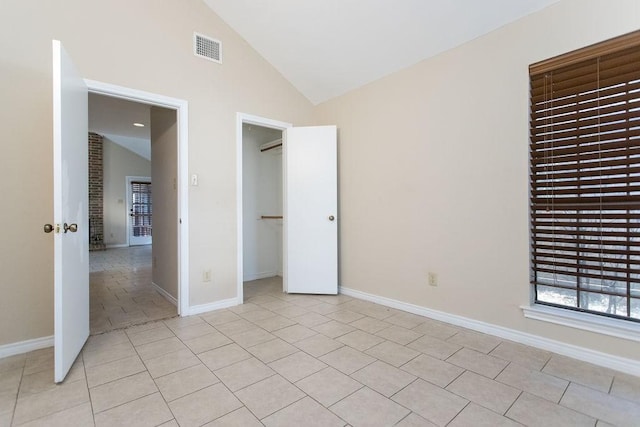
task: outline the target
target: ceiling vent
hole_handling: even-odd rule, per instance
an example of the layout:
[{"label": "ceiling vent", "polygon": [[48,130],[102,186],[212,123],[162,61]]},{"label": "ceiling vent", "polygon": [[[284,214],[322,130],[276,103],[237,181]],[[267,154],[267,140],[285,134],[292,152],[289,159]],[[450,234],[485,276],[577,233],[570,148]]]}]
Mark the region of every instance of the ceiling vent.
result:
[{"label": "ceiling vent", "polygon": [[194,52],[195,56],[210,60],[218,63],[222,63],[222,43],[218,40],[196,33],[194,33]]}]

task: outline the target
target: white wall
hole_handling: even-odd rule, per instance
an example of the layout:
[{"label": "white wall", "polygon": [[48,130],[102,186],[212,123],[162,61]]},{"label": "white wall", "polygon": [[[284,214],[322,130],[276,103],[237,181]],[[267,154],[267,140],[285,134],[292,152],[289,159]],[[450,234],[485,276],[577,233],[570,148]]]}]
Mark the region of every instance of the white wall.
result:
[{"label": "white wall", "polygon": [[104,217],[104,227],[105,245],[110,246],[121,246],[127,244],[127,223],[129,218],[127,209],[127,189],[126,176],[151,176],[151,162],[115,143],[105,136],[103,140],[103,173],[104,191],[103,195]]},{"label": "white wall", "polygon": [[259,146],[280,137],[281,132],[269,131],[260,131],[260,127],[243,125],[243,280],[248,281],[282,274],[282,220],[266,219],[258,219],[263,215],[282,215],[282,149],[276,149],[260,152]]},{"label": "white wall", "polygon": [[[636,0],[566,0],[464,45],[318,106],[316,120],[324,124],[337,124],[339,130],[340,222],[340,284],[349,288],[640,361],[637,342],[600,335],[524,318],[520,306],[530,303],[528,195],[528,65],[532,63],[640,28],[640,3]],[[428,271],[438,273],[439,286],[427,286]]]}]

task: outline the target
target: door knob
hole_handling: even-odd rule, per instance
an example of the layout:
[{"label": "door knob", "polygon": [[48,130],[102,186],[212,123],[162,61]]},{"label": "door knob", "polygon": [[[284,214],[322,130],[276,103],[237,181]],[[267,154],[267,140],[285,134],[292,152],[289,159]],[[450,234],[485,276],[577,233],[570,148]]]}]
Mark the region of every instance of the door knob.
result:
[{"label": "door knob", "polygon": [[331,221],[334,221],[335,219],[336,218],[332,215],[327,218]]},{"label": "door knob", "polygon": [[77,232],[78,227],[76,223],[70,224],[64,223],[63,227],[64,231],[64,233],[67,233],[69,231],[74,233]]},{"label": "door knob", "polygon": [[54,229],[53,225],[51,224],[45,224],[44,227],[44,232],[47,233],[51,233]]}]

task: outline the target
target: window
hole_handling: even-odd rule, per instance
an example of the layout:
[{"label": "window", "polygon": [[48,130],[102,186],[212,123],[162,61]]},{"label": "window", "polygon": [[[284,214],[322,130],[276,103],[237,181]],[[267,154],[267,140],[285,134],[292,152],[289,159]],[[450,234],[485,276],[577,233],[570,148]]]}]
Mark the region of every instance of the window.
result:
[{"label": "window", "polygon": [[636,32],[530,66],[530,202],[531,224],[531,280],[537,303],[640,322],[640,32]]}]

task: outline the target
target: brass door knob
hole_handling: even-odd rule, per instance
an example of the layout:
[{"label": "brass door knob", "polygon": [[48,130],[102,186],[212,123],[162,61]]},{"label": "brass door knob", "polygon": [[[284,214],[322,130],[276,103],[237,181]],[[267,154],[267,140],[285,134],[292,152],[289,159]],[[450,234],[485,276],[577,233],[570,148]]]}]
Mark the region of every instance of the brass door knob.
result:
[{"label": "brass door knob", "polygon": [[45,224],[44,227],[44,232],[47,233],[51,233],[54,229],[53,225],[51,224]]},{"label": "brass door knob", "polygon": [[331,221],[334,221],[335,219],[336,218],[332,215],[327,218]]},{"label": "brass door knob", "polygon": [[64,223],[63,227],[64,231],[64,233],[67,233],[69,231],[74,233],[77,232],[78,227],[76,223],[70,224]]}]

